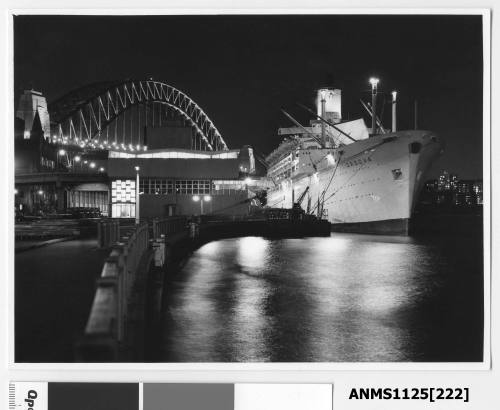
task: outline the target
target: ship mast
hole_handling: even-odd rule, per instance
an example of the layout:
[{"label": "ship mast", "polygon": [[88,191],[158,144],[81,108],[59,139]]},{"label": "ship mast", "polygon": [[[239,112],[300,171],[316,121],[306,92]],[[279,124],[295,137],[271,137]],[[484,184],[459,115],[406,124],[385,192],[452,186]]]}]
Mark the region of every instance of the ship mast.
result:
[{"label": "ship mast", "polygon": [[[321,99],[321,117],[325,119],[326,108],[325,91],[321,89],[320,93]],[[321,133],[322,145],[326,147],[326,127],[324,122],[322,120],[321,125]]]},{"label": "ship mast", "polygon": [[391,130],[393,133],[397,131],[397,126],[396,109],[396,105],[397,91],[392,91],[392,130]]},{"label": "ship mast", "polygon": [[377,88],[379,80],[379,79],[372,77],[369,81],[372,87],[372,135],[375,135],[377,130],[376,123],[376,106]]}]

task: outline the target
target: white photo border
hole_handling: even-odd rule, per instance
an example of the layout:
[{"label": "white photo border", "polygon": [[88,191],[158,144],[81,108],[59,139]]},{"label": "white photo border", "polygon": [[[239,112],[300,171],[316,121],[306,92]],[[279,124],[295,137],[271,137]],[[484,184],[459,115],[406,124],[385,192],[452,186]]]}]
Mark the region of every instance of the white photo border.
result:
[{"label": "white photo border", "polygon": [[59,363],[14,363],[14,212],[14,161],[13,138],[7,137],[7,148],[3,162],[7,183],[3,192],[8,192],[7,208],[3,213],[8,219],[6,224],[9,234],[7,245],[2,250],[8,263],[6,271],[7,283],[7,294],[6,303],[8,331],[8,370],[24,372],[39,371],[43,372],[47,371],[58,372],[66,370],[88,373],[98,371],[130,371],[141,372],[186,371],[191,372],[204,371],[245,371],[249,372],[262,371],[268,372],[295,371],[391,371],[395,370],[412,371],[424,371],[489,370],[491,366],[491,307],[492,257],[491,246],[492,234],[491,225],[492,221],[491,192],[492,174],[491,161],[492,157],[491,148],[492,139],[491,132],[491,15],[490,9],[476,8],[461,8],[457,9],[445,8],[378,8],[344,9],[327,8],[313,9],[288,9],[284,8],[270,9],[184,9],[180,8],[168,9],[137,9],[131,8],[87,9],[57,8],[45,9],[27,8],[7,10],[7,53],[8,69],[6,82],[7,86],[2,105],[6,107],[4,121],[4,136],[12,135],[14,114],[13,99],[14,94],[13,75],[13,15],[179,15],[252,14],[256,15],[277,14],[302,15],[329,14],[345,15],[349,14],[364,15],[482,15],[483,35],[483,184],[484,194],[484,334],[483,361],[472,363],[450,363],[446,362],[428,363],[405,362],[383,363],[376,362],[362,363]]}]

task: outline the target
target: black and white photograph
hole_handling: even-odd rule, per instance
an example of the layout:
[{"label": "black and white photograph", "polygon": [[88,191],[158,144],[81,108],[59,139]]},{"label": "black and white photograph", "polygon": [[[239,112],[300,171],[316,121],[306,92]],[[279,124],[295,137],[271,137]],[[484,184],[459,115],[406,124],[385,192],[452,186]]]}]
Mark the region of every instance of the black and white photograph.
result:
[{"label": "black and white photograph", "polygon": [[427,13],[413,14],[29,14],[12,16],[13,130],[12,175],[14,258],[14,363],[467,363],[484,364],[487,352],[489,253],[489,169],[484,169],[490,136],[485,131],[485,62],[484,13]]}]

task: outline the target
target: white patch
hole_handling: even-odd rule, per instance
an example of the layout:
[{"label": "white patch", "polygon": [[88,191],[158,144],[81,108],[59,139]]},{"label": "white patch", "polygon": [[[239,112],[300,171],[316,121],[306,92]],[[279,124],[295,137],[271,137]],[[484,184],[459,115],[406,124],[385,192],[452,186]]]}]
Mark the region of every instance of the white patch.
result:
[{"label": "white patch", "polygon": [[13,401],[9,401],[9,410],[48,410],[48,382],[13,382],[10,385],[9,395],[13,391],[15,392]]}]

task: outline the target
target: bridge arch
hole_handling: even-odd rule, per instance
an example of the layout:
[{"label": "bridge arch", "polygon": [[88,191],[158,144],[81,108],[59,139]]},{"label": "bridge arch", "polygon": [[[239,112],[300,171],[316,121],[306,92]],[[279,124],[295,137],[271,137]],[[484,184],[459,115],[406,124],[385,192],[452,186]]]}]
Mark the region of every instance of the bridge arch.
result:
[{"label": "bridge arch", "polygon": [[[103,140],[104,131],[122,115],[136,107],[152,104],[159,104],[173,111],[189,125],[200,142],[198,148],[208,150],[227,150],[228,146],[214,124],[198,104],[183,92],[166,83],[153,80],[124,80],[126,81],[104,82],[90,84],[72,91],[49,105],[49,111],[51,118],[51,136],[58,142],[77,144],[87,148],[100,149],[109,149],[109,139]],[[114,140],[112,146],[134,149],[135,144]]]}]

